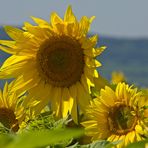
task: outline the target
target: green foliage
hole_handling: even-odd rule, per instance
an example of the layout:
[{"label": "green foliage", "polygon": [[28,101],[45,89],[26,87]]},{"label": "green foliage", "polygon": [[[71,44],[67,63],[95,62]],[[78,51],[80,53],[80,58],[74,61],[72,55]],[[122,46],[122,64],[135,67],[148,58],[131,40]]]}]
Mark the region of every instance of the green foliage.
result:
[{"label": "green foliage", "polygon": [[1,134],[0,137],[0,148],[6,148],[9,144],[10,143],[14,140],[14,139],[13,135],[7,134]]},{"label": "green foliage", "polygon": [[78,138],[82,135],[84,134],[82,129],[66,129],[66,127],[70,120],[65,119],[55,120],[54,116],[53,115],[50,111],[45,111],[47,112],[42,113],[37,117],[36,118],[31,120],[26,123],[27,126],[22,129],[15,135],[11,131],[6,129],[2,124],[0,130],[1,131],[0,140],[0,148],[40,148],[44,148],[49,145],[51,146],[49,147],[64,148],[70,144],[74,138]]},{"label": "green foliage", "polygon": [[135,142],[128,145],[126,148],[146,148],[146,144],[148,143],[148,140],[144,140],[144,141]]},{"label": "green foliage", "polygon": [[96,141],[86,145],[81,145],[77,143],[76,143],[73,145],[69,147],[66,148],[111,148],[121,142],[122,141],[111,142],[104,140],[100,140],[102,141]]},{"label": "green foliage", "polygon": [[0,140],[0,146],[4,148],[37,148],[41,147],[43,148],[50,145],[51,146],[56,145],[56,144],[61,142],[67,140],[74,138],[77,138],[84,134],[82,129],[57,129],[55,130],[42,130],[34,131],[24,132],[20,134],[16,135],[1,135]]},{"label": "green foliage", "polygon": [[5,127],[4,127],[2,123],[0,123],[0,134],[7,133],[11,132],[10,131],[10,130]]},{"label": "green foliage", "polygon": [[63,119],[55,120],[55,118],[51,112],[49,111],[42,113],[34,119],[29,121],[28,120],[27,127],[25,127],[25,131],[26,129],[30,131],[31,130],[36,130],[51,129],[55,129],[62,128],[66,127],[66,125],[69,121],[68,122],[67,118]]},{"label": "green foliage", "polygon": [[53,116],[50,111],[46,111],[48,112],[45,112],[41,114],[35,118],[29,121],[28,121],[27,125],[27,129],[30,130],[37,130],[46,129],[50,129],[54,127],[55,120]]}]

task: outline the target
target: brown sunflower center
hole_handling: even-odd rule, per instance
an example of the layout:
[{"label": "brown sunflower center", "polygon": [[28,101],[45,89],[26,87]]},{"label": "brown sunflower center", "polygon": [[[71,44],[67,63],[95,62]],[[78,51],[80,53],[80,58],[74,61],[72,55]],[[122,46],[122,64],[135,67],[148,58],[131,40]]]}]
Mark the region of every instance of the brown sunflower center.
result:
[{"label": "brown sunflower center", "polygon": [[68,87],[80,80],[84,69],[84,59],[83,50],[81,47],[80,43],[76,40],[66,36],[62,36],[60,37],[56,37],[46,41],[42,44],[37,54],[37,61],[38,67],[40,74],[44,79],[47,82],[53,85],[53,86],[62,87]]},{"label": "brown sunflower center", "polygon": [[18,120],[17,120],[15,115],[13,111],[10,109],[4,108],[0,108],[0,121],[6,128],[10,129],[15,132],[17,132],[19,128]]},{"label": "brown sunflower center", "polygon": [[133,108],[130,107],[122,104],[121,104],[117,106],[116,106],[111,109],[110,110],[108,117],[110,131],[114,133],[115,134],[116,134],[120,135],[125,134],[133,130],[134,130],[135,127],[137,122],[137,116]]}]

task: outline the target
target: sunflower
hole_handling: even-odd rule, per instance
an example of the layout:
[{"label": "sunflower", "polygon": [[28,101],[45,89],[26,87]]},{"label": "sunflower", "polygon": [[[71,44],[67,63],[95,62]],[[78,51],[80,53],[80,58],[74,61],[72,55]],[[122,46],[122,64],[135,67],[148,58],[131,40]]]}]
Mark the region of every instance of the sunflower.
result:
[{"label": "sunflower", "polygon": [[111,80],[113,84],[118,84],[120,82],[125,82],[126,80],[124,73],[120,71],[113,71],[112,74],[112,80]]},{"label": "sunflower", "polygon": [[81,124],[85,127],[86,135],[92,137],[92,141],[103,139],[101,140],[107,140],[111,142],[117,141],[121,142],[116,146],[119,147],[125,147],[126,145],[135,141],[139,141],[145,139],[148,134],[148,130],[146,121],[148,116],[145,116],[145,112],[144,114],[145,109],[148,104],[148,99],[144,98],[142,92],[137,92],[137,88],[133,88],[124,83],[119,83],[116,88],[114,92],[110,87],[106,86],[105,89],[101,89],[100,96],[92,101],[86,112],[87,114],[88,119]]},{"label": "sunflower", "polygon": [[20,89],[25,90],[29,90],[29,94],[33,96],[38,100],[42,100],[38,108],[43,108],[50,100],[52,109],[57,117],[65,117],[69,112],[77,123],[78,119],[77,117],[78,111],[78,103],[82,111],[85,106],[89,104],[90,96],[90,86],[94,86],[93,78],[99,76],[95,68],[101,66],[100,62],[95,59],[95,57],[101,54],[106,47],[104,46],[96,47],[98,37],[95,35],[87,38],[87,34],[90,28],[90,25],[94,17],[89,18],[85,16],[82,17],[80,21],[77,20],[72,11],[71,6],[67,8],[64,19],[60,18],[54,11],[51,15],[51,22],[49,23],[39,18],[31,17],[37,25],[35,26],[27,22],[24,23],[24,27],[20,29],[8,26],[5,27],[6,32],[13,40],[9,41],[5,40],[0,40],[0,49],[12,55],[4,63],[0,69],[0,78],[15,78],[22,74],[22,87],[20,84]]},{"label": "sunflower", "polygon": [[24,93],[20,94],[12,92],[13,87],[15,87],[15,81],[12,81],[9,85],[7,82],[5,83],[3,91],[0,88],[0,121],[3,126],[11,131],[16,132],[20,129],[20,126],[21,124],[24,120],[26,116],[25,107],[22,102],[25,96],[22,94]]}]

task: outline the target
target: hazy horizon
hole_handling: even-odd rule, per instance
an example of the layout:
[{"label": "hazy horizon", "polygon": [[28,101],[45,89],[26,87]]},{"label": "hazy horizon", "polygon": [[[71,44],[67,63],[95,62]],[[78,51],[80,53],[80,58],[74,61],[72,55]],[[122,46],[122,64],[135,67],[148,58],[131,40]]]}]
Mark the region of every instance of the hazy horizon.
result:
[{"label": "hazy horizon", "polygon": [[55,0],[46,0],[42,1],[38,0],[24,0],[26,1],[15,0],[11,1],[7,0],[0,0],[1,3],[0,8],[0,25],[22,25],[24,21],[28,21],[32,23],[30,16],[33,16],[42,18],[46,20],[49,20],[50,13],[54,11],[55,11],[62,16],[63,16],[68,5],[72,5],[75,14],[80,20],[81,16],[85,15],[89,17],[94,15],[97,17],[96,18],[92,24],[91,31],[92,32],[96,32],[102,35],[108,36],[130,38],[148,38],[148,33],[147,29],[148,23],[148,11],[147,7],[148,5],[148,1],[146,0],[140,0],[142,1],[136,0],[127,0],[121,1],[117,0],[107,1],[109,2],[102,0],[91,0],[93,1],[87,0],[67,0],[63,1]]}]

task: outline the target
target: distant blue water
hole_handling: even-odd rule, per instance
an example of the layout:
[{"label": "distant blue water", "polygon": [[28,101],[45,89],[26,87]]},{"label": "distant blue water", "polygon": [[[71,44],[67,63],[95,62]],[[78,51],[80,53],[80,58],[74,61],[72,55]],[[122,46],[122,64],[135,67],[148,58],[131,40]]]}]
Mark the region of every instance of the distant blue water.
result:
[{"label": "distant blue water", "polygon": [[98,57],[102,63],[103,66],[102,66],[100,70],[103,75],[109,79],[110,79],[112,70],[116,70],[124,72],[126,77],[127,77],[128,82],[133,83],[140,86],[148,87],[148,39],[125,39],[119,38],[121,39],[113,38],[106,38],[102,37],[101,39],[100,37],[100,46],[101,44],[105,45],[104,44],[108,47],[100,57]]}]

